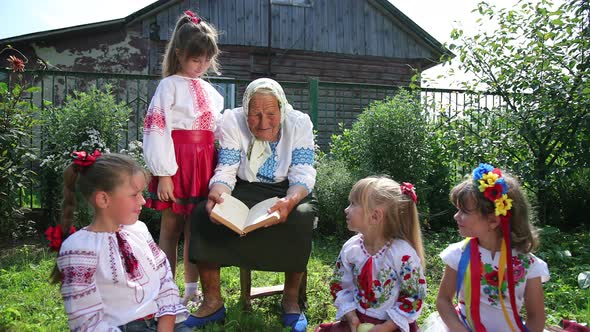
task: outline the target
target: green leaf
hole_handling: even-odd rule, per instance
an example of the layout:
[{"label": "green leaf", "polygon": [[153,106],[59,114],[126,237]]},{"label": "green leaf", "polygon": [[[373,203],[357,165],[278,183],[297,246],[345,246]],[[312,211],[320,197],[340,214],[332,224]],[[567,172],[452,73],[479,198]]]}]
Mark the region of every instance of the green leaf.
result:
[{"label": "green leaf", "polygon": [[577,280],[578,278],[578,284],[580,288],[585,289],[589,287],[590,287],[590,271],[584,271],[579,274]]}]

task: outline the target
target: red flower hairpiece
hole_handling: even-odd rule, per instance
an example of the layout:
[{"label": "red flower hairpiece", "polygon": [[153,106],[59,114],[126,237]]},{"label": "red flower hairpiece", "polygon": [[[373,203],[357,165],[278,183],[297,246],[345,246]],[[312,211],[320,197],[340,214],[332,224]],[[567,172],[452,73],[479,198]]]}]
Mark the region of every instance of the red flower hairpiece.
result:
[{"label": "red flower hairpiece", "polygon": [[201,18],[196,15],[191,11],[189,10],[187,10],[183,13],[190,17],[191,21],[196,24],[199,24],[201,22]]},{"label": "red flower hairpiece", "polygon": [[75,164],[82,167],[86,167],[92,165],[96,160],[98,158],[103,155],[101,153],[97,148],[92,154],[89,154],[85,151],[74,151],[72,154],[74,164]]},{"label": "red flower hairpiece", "polygon": [[46,237],[50,242],[49,246],[51,251],[59,252],[59,250],[65,237],[75,232],[77,230],[71,225],[68,234],[64,234],[62,227],[59,223],[56,227],[50,226],[45,232]]},{"label": "red flower hairpiece", "polygon": [[415,187],[411,183],[407,182],[403,182],[400,186],[400,187],[402,194],[403,194],[410,197],[415,204],[417,204],[418,199],[415,191]]}]

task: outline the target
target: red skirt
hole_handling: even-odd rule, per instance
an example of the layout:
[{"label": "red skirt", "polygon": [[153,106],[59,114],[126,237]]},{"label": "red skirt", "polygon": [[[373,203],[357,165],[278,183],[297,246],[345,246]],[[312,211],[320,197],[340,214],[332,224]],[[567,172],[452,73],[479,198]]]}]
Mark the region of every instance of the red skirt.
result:
[{"label": "red skirt", "polygon": [[[315,332],[351,332],[348,322],[344,321],[339,321],[337,322],[327,323],[323,323],[318,326],[315,330]],[[385,320],[380,320],[366,315],[356,310],[357,317],[361,323],[370,323],[376,325],[381,324],[385,322]],[[410,332],[415,332],[419,331],[418,327],[416,322],[411,322],[409,328],[410,326]]]},{"label": "red skirt", "polygon": [[172,177],[174,189],[175,202],[160,201],[157,196],[158,182],[158,177],[152,177],[148,187],[149,195],[144,206],[158,210],[164,210],[171,207],[174,213],[184,215],[190,215],[193,209],[198,202],[207,198],[209,181],[213,174],[217,159],[213,132],[204,130],[172,130],[172,137],[174,146],[176,161],[178,168],[177,172]]}]

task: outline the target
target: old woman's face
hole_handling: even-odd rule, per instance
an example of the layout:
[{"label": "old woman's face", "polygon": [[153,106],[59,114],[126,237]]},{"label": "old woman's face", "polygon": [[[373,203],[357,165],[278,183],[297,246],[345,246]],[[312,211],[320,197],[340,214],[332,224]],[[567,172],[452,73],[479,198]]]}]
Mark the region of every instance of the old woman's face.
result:
[{"label": "old woman's face", "polygon": [[279,139],[280,121],[281,117],[279,103],[275,95],[258,93],[253,95],[249,102],[247,122],[250,130],[257,139],[264,141],[276,141]]}]

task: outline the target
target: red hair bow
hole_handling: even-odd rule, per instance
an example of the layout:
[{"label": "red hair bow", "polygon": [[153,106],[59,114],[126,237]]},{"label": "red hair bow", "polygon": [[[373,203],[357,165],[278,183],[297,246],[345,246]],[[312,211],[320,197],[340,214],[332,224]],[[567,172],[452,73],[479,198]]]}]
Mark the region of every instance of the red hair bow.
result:
[{"label": "red hair bow", "polygon": [[416,205],[418,200],[418,199],[416,194],[414,185],[408,182],[403,182],[400,186],[400,187],[402,194],[409,196]]},{"label": "red hair bow", "polygon": [[191,21],[196,24],[199,24],[201,21],[201,19],[191,11],[189,10],[187,10],[183,13],[190,17]]},{"label": "red hair bow", "polygon": [[86,167],[92,165],[96,160],[98,158],[103,155],[101,153],[97,148],[92,154],[89,154],[85,151],[74,151],[72,154],[74,164],[78,165],[79,166]]},{"label": "red hair bow", "polygon": [[56,227],[50,226],[45,232],[46,237],[50,242],[49,246],[52,251],[59,252],[62,243],[66,236],[75,232],[77,230],[71,225],[68,234],[64,234],[62,227],[59,223]]}]

